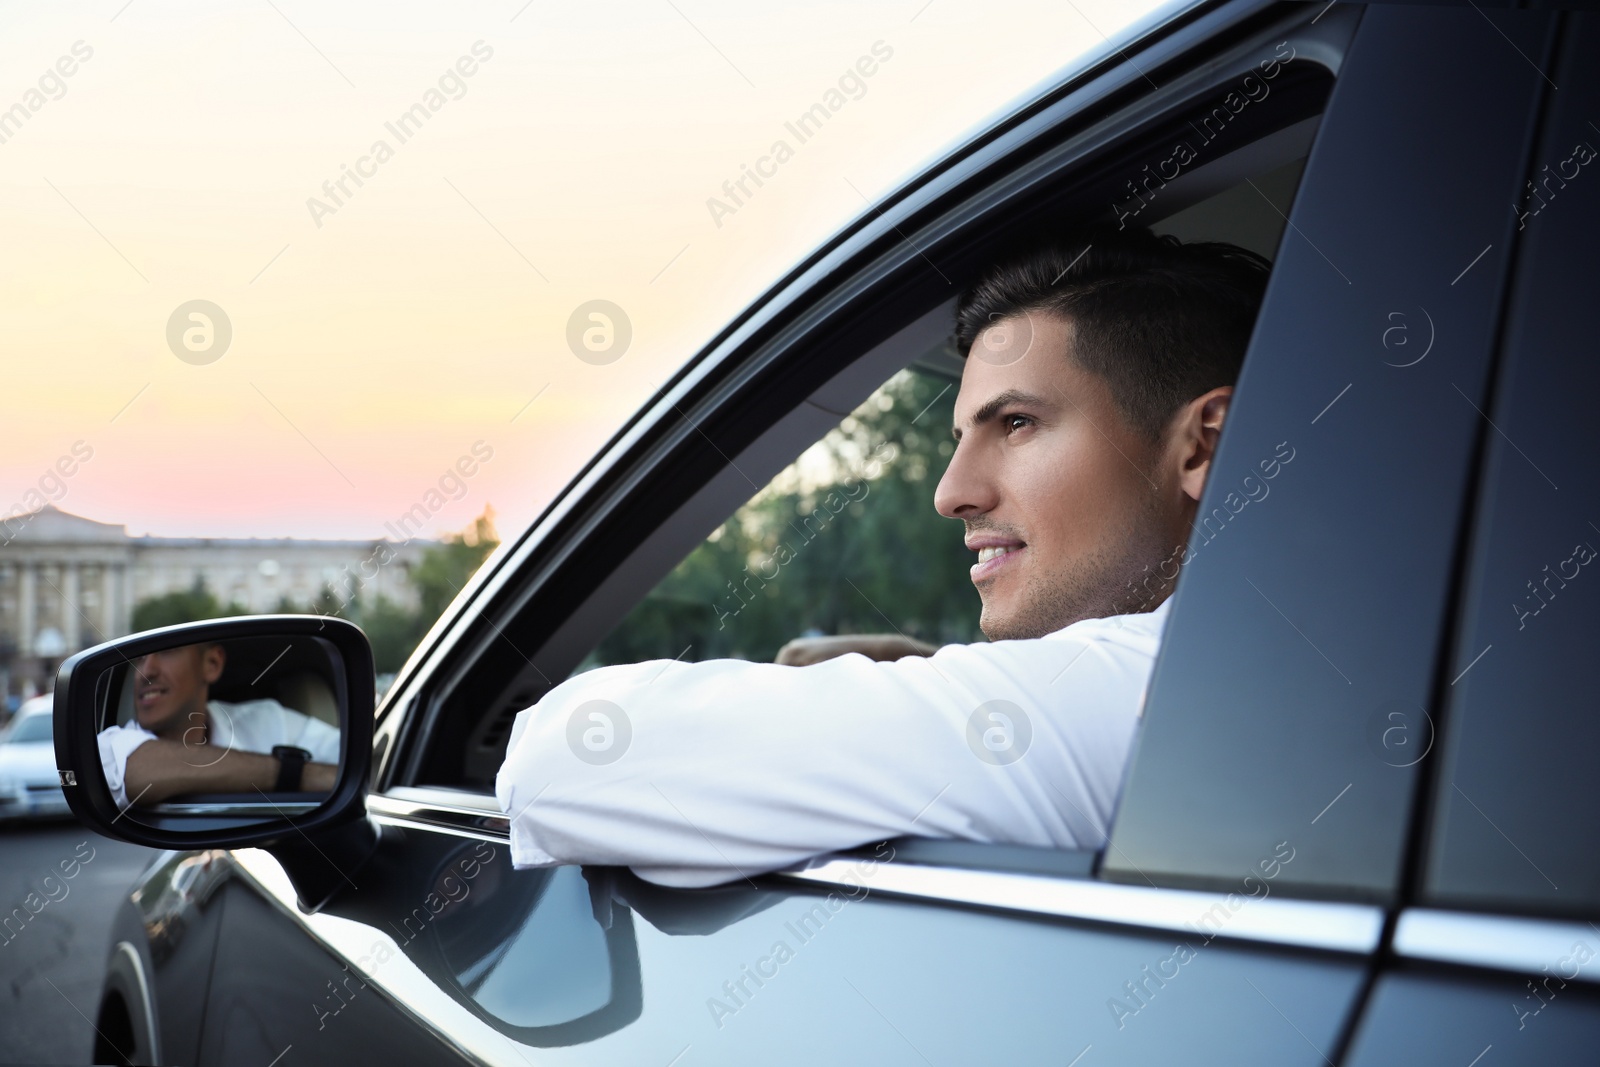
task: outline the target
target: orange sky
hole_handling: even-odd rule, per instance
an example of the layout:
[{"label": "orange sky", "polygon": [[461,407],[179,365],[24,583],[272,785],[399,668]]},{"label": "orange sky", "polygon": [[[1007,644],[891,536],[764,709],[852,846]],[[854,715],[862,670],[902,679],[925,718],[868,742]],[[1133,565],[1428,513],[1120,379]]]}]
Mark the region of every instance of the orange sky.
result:
[{"label": "orange sky", "polygon": [[[1143,13],[1148,2],[844,3],[787,7],[682,0],[582,5],[307,4],[302,0],[209,4],[111,0],[0,13],[0,382],[0,515],[44,487],[60,508],[144,533],[228,536],[378,537],[475,446],[493,453],[434,517],[438,530],[460,529],[490,501],[504,536],[521,529],[659,382],[787,267],[920,164]],[[594,298],[620,305],[633,325],[628,351],[606,366],[579,360],[566,345],[568,316]],[[233,326],[228,350],[203,366],[179,360],[166,341],[169,316],[196,298],[221,306]],[[734,213],[715,219],[706,202],[783,137],[795,150]],[[783,126],[837,88],[845,103],[802,145]],[[78,442],[93,455],[58,483],[48,472]],[[403,140],[387,127],[416,104],[435,107]],[[359,187],[348,177],[336,203],[323,189],[347,168],[366,172]]]}]

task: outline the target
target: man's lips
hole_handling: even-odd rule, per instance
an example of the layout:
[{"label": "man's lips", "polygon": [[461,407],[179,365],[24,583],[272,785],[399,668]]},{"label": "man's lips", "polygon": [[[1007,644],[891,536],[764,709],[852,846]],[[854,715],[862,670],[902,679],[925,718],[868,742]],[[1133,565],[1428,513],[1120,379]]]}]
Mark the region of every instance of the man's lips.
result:
[{"label": "man's lips", "polygon": [[142,706],[147,706],[154,703],[169,691],[165,686],[148,686],[139,688],[136,692],[136,702]]},{"label": "man's lips", "polygon": [[1007,568],[1016,566],[1020,560],[1020,553],[1026,549],[1025,543],[1016,539],[990,536],[969,538],[966,543],[968,548],[978,552],[980,560],[970,568],[971,579],[975,584],[988,580]]}]

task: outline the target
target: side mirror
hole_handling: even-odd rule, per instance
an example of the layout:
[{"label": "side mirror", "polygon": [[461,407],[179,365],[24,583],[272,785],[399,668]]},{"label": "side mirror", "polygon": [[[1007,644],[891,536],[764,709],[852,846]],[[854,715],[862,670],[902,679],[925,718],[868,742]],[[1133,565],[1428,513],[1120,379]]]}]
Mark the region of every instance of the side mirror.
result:
[{"label": "side mirror", "polygon": [[274,853],[294,881],[303,905],[315,911],[347,880],[351,862],[363,862],[376,845],[376,829],[364,818],[375,703],[372,653],[364,634],[354,624],[332,617],[279,615],[240,617],[160,628],[102,644],[73,655],[59,668],[54,707],[56,759],[68,805],[80,821],[103,835],[165,850],[261,846]]}]

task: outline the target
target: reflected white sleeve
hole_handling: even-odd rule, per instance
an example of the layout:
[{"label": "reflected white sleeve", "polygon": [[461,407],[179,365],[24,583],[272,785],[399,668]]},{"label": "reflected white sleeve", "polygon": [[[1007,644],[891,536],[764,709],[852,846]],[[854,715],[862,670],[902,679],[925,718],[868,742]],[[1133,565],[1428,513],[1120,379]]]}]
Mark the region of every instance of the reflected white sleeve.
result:
[{"label": "reflected white sleeve", "polygon": [[155,735],[133,723],[106,728],[97,735],[97,743],[107,784],[120,808],[129,807],[129,801],[125,789],[125,768],[128,757],[136,748],[148,741],[156,740]]},{"label": "reflected white sleeve", "polygon": [[802,668],[727,660],[693,664],[662,661],[603,668],[567,680],[518,716],[496,787],[497,800],[510,817],[514,866],[586,863],[629,866],[648,880],[679,886],[710,885],[791,865],[818,854],[902,835],[1059,847],[1096,847],[1103,843],[1166,613],[1089,620],[1040,639],[948,646],[933,656],[878,663],[856,653]]},{"label": "reflected white sleeve", "polygon": [[297,726],[298,731],[292,730],[293,738],[284,742],[310,751],[312,762],[338,765],[340,758],[341,733],[338,728],[322,721],[300,713],[290,712],[302,721],[290,723],[291,728]]}]

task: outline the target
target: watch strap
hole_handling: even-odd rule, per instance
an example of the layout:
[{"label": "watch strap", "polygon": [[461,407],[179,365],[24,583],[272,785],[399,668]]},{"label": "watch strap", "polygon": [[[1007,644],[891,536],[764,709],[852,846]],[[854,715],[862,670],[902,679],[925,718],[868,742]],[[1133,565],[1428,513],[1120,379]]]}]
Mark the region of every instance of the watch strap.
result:
[{"label": "watch strap", "polygon": [[309,751],[295,746],[278,745],[273,747],[271,754],[279,759],[280,765],[278,777],[274,787],[274,792],[297,792],[301,790],[301,781],[305,764],[310,761],[311,755]]}]

